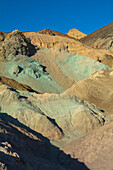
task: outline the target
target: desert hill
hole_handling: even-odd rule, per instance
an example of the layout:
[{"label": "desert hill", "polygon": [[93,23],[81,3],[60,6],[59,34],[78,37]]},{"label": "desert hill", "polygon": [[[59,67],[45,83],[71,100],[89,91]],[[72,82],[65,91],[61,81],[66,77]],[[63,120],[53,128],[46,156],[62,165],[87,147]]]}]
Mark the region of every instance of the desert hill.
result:
[{"label": "desert hill", "polygon": [[69,30],[67,34],[68,36],[73,37],[76,39],[80,39],[86,36],[87,35],[74,28],[70,30]]},{"label": "desert hill", "polygon": [[82,38],[81,41],[83,43],[94,48],[103,49],[105,49],[111,51],[113,54],[113,44],[112,46],[113,42],[113,22],[109,24],[110,25],[105,26],[102,28],[90,34],[85,37]]},{"label": "desert hill", "polygon": [[45,29],[41,30],[37,33],[44,34],[52,36],[60,36],[68,38],[71,38],[69,39],[74,38],[66,34],[60,33],[62,32],[55,31],[48,29]]},{"label": "desert hill", "polygon": [[88,102],[93,103],[107,113],[111,114],[112,116],[113,110],[112,104],[113,102],[113,71],[107,71],[103,70],[103,71],[94,72],[88,79],[80,81],[75,84],[69,89],[64,93],[66,93],[72,96],[74,95],[77,96],[83,100],[90,101]]},{"label": "desert hill", "polygon": [[[112,34],[113,23],[95,32],[80,39],[79,38],[84,35],[75,29],[69,30],[69,34],[73,33],[75,35],[66,35],[59,32],[48,29],[44,29],[38,32],[22,32],[18,30],[8,33],[0,33],[0,137],[0,168],[3,169],[28,169],[42,169],[47,170],[52,169],[71,170],[80,170],[97,169],[104,170],[103,165],[107,170],[107,162],[109,163],[108,170],[112,170],[112,146],[111,148],[112,139],[111,130],[112,132],[113,109],[113,71]],[[95,46],[98,40],[98,47]],[[91,40],[91,45],[87,44]],[[106,154],[109,158],[104,158]]]},{"label": "desert hill", "polygon": [[[83,44],[79,41],[70,37],[65,36],[61,34],[61,35],[52,36],[48,34],[42,34],[38,32],[39,33],[31,32],[24,32],[22,33],[26,36],[24,37],[30,38],[32,46],[31,44],[30,46],[28,42],[26,46],[25,44],[25,49],[27,48],[31,48],[30,50],[33,53],[28,55],[31,55],[36,52],[36,49],[34,49],[34,46],[38,48],[50,48],[57,49],[61,51],[67,51],[69,52],[78,54],[83,56],[87,56],[92,58],[103,63],[109,65],[107,66],[113,67],[113,56],[112,51],[104,49],[96,49],[89,46]],[[3,35],[0,36],[3,37],[4,34],[4,41],[3,38],[2,39],[0,42],[1,43],[0,52],[1,55],[0,60],[2,61],[4,60],[3,49],[7,48],[7,41],[9,41],[9,36],[13,34],[14,36],[14,33],[6,33],[8,34],[0,33],[3,34]],[[29,50],[28,49],[28,54],[29,52]],[[24,53],[26,54],[25,50]],[[17,35],[17,30],[16,33]],[[8,40],[7,38],[8,36]],[[29,41],[28,39],[27,41]],[[20,53],[19,51],[18,53]],[[26,43],[26,40],[25,41]]]},{"label": "desert hill", "polygon": [[18,121],[19,120],[13,118],[5,113],[0,112],[0,169],[9,170],[15,169],[16,170],[20,169],[24,170],[26,169],[30,170],[32,169],[36,170],[37,169],[42,170],[40,169],[48,170],[52,169],[59,170],[68,170],[71,168],[72,170],[79,169],[87,170],[87,168],[84,163],[78,161],[73,159],[64,153],[62,152],[56,147],[51,144],[50,144],[49,140],[41,135],[41,134],[37,133],[24,125]]}]

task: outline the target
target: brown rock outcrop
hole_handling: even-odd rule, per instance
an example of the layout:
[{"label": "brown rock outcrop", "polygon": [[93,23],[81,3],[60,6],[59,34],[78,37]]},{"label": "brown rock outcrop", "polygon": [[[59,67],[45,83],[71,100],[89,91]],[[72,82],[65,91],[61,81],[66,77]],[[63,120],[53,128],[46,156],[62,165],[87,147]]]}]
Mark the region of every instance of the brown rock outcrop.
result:
[{"label": "brown rock outcrop", "polygon": [[38,93],[38,92],[34,90],[30,87],[27,85],[19,83],[16,81],[12,79],[1,76],[0,77],[0,85],[4,85],[3,84],[15,89],[23,91],[26,91]]},{"label": "brown rock outcrop", "polygon": [[66,49],[66,51],[78,54],[83,56],[87,56],[92,58],[98,61],[108,65],[108,66],[113,67],[113,55],[110,51],[102,49],[95,49],[89,46],[87,46],[81,43],[80,41],[73,39],[61,36],[52,36],[44,34],[37,33],[31,32],[25,32],[24,34],[25,36],[30,38],[32,44],[41,48],[51,48],[56,49],[56,48],[60,50],[60,52],[63,46],[63,49]]},{"label": "brown rock outcrop", "polygon": [[74,38],[66,34],[60,33],[62,32],[55,31],[48,29],[44,29],[40,31],[37,33],[44,34],[52,36],[59,36],[66,37],[71,39]]},{"label": "brown rock outcrop", "polygon": [[81,39],[81,42],[85,44],[86,45],[93,47],[93,48],[104,49],[108,50],[113,53],[113,22],[109,24],[110,25],[105,26],[102,28],[92,33]]},{"label": "brown rock outcrop", "polygon": [[[107,48],[101,49],[96,49],[89,46],[87,46],[82,43],[74,38],[67,36],[64,34],[57,32],[46,29],[44,29],[37,33],[33,32],[24,32],[20,34],[22,34],[26,37],[30,39],[31,43],[39,48],[48,48],[59,49],[60,51],[65,50],[69,52],[75,53],[83,56],[87,56],[92,58],[98,61],[108,65],[108,66],[113,67],[113,55],[111,51],[109,50],[104,50]],[[4,51],[3,49],[7,49],[6,52],[6,54],[10,54],[10,52],[14,53],[15,54],[19,53],[29,55],[33,55],[36,51],[32,45],[32,47],[28,45],[29,43],[26,44],[26,40],[24,43],[25,46],[21,48],[20,46],[22,45],[22,44],[18,46],[17,40],[16,44],[14,39],[12,42],[12,39],[9,40],[10,35],[14,34],[12,33],[5,34],[3,33],[5,36],[6,37],[4,41],[2,41],[2,46],[3,46],[1,51],[0,49],[0,60],[3,61],[4,57]],[[7,44],[12,44],[11,46],[12,46],[10,50],[8,50]],[[18,47],[18,50],[14,50],[13,48],[13,43],[14,45],[14,46]],[[17,30],[16,32],[18,32]],[[55,37],[54,35],[55,33]],[[30,53],[29,51],[30,49]],[[27,50],[24,50],[25,49]]]},{"label": "brown rock outcrop", "polygon": [[[13,31],[13,32],[8,34],[4,40],[2,44],[1,50],[0,51],[1,51],[0,54],[1,54],[0,58],[1,58],[0,60],[10,59],[11,55],[14,55],[15,56],[19,54],[24,55],[30,56],[34,54],[36,50],[35,49],[34,45],[31,44],[30,39],[26,38],[23,33],[17,30]],[[3,36],[2,39],[4,38]]]}]

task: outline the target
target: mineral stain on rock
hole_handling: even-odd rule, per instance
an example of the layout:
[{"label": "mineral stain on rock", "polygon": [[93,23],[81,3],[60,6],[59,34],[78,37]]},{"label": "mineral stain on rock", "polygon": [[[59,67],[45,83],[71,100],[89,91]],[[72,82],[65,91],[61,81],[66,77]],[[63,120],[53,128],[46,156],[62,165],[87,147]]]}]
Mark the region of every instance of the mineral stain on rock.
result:
[{"label": "mineral stain on rock", "polygon": [[112,158],[113,160],[112,134],[113,128],[112,124],[113,118],[113,61],[112,40],[113,36],[112,31],[113,27],[113,23],[112,23],[89,35],[86,35],[75,29],[70,30],[66,35],[59,32],[48,29],[44,29],[38,32],[22,32],[18,30],[8,33],[0,33],[0,169],[16,169],[29,170],[33,169],[56,170],[71,170],[105,169],[111,170],[113,169]]}]

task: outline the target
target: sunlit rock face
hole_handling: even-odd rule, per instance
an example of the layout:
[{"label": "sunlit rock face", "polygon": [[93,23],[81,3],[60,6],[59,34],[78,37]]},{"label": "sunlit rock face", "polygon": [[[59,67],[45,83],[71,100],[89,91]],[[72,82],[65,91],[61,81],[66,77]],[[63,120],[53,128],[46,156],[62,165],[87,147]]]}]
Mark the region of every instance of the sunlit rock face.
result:
[{"label": "sunlit rock face", "polygon": [[108,114],[112,115],[113,113],[113,109],[112,105],[113,101],[113,71],[101,70],[103,71],[97,71],[92,74],[91,75],[89,78],[78,82],[75,84],[70,88],[66,91],[64,92],[66,93],[73,96],[73,95],[77,96],[83,100],[90,101],[88,102],[93,103],[100,108],[105,112]]},{"label": "sunlit rock face", "polygon": [[98,30],[93,33],[90,34],[82,39],[81,41],[85,44],[94,48],[103,49],[109,50],[109,51],[113,53],[113,21],[112,23]]},{"label": "sunlit rock face", "polygon": [[75,38],[76,39],[80,39],[86,36],[87,36],[87,35],[74,28],[70,30],[69,30],[67,34],[68,35]]}]

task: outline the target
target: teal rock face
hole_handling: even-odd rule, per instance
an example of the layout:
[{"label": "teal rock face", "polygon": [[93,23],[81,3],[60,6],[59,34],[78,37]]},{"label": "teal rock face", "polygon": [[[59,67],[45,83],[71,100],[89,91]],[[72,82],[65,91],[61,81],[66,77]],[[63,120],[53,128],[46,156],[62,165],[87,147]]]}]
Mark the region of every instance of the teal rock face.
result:
[{"label": "teal rock face", "polygon": [[77,54],[73,54],[69,55],[61,59],[60,61],[56,60],[55,61],[61,69],[65,75],[70,76],[71,74],[73,79],[75,78],[76,81],[78,81],[88,78],[93,72],[101,70],[113,70],[110,67],[95,60],[91,58],[85,56],[81,56]]},{"label": "teal rock face", "polygon": [[52,79],[50,74],[46,71],[46,66],[44,66],[39,62],[34,61],[34,60],[27,57],[23,58],[23,55],[22,58],[18,58],[21,56],[17,56],[16,58],[16,62],[15,59],[12,63],[11,61],[6,63],[5,70],[5,75],[6,75],[11,78],[21,83],[28,84],[29,84],[30,87],[33,87],[33,89],[37,90],[42,93],[44,92],[57,93],[61,92],[60,86]]},{"label": "teal rock face", "polygon": [[[76,97],[75,96],[71,97],[65,94],[54,94],[46,95],[48,94],[39,95],[32,93],[27,92],[27,93],[20,92],[14,91],[11,89],[6,87],[1,87],[0,89],[2,88],[3,92],[0,96],[0,104],[1,112],[6,113],[7,113],[13,117],[16,118],[22,123],[39,132],[43,132],[43,134],[49,134],[49,130],[51,132],[53,136],[57,139],[58,136],[58,138],[63,137],[63,134],[73,135],[73,136],[77,137],[97,127],[98,126],[102,126],[107,119],[107,115],[106,117],[99,109],[94,106],[83,101]],[[56,138],[53,134],[56,133]],[[87,124],[89,120],[89,124],[87,126]],[[82,117],[83,114],[83,119]]]},{"label": "teal rock face", "polygon": [[[46,69],[46,65],[47,64],[43,65],[39,62],[38,62],[33,59],[23,55],[17,55],[16,57],[14,56],[12,61],[6,62],[5,71],[6,76],[8,76],[8,77],[16,80],[17,81],[28,85],[35,90],[39,91],[41,93],[49,92],[50,93],[60,93],[66,90],[66,88],[63,89],[63,85],[58,82],[56,82],[57,78],[54,80],[51,75],[52,72],[48,72]],[[71,81],[77,82],[81,80],[83,80],[87,78],[94,72],[100,70],[112,70],[110,67],[90,58],[85,56],[81,56],[76,54],[64,52],[62,55],[64,57],[61,57],[59,61],[56,57],[56,59],[52,59],[51,55],[50,58],[50,59],[54,61],[57,65],[58,67],[61,71],[61,73],[65,75],[68,81],[73,80]],[[45,50],[44,52],[46,53],[49,51]],[[60,73],[58,79],[60,80]],[[53,67],[52,64],[51,67]],[[54,69],[55,68],[51,69],[54,70]],[[67,87],[68,88],[71,86]]]},{"label": "teal rock face", "polygon": [[10,66],[8,70],[8,73],[13,76],[18,76],[18,74],[20,74],[23,69],[24,68],[20,67],[17,63],[10,63]]}]

